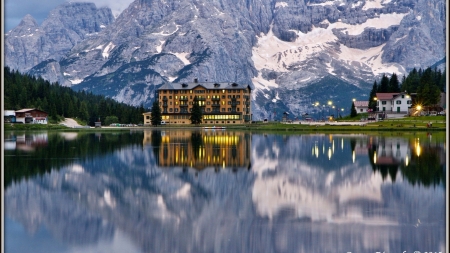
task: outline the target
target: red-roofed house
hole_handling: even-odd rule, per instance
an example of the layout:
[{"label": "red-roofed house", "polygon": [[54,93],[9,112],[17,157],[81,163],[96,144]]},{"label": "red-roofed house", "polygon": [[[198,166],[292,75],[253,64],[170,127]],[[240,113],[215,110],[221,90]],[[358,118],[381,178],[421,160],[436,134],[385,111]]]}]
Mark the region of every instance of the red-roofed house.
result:
[{"label": "red-roofed house", "polygon": [[389,113],[399,113],[406,114],[408,113],[408,109],[412,106],[412,100],[410,95],[405,92],[398,92],[396,93],[376,93],[377,103],[377,111]]},{"label": "red-roofed house", "polygon": [[32,108],[28,108],[26,109],[22,109],[15,112],[16,116],[16,122],[28,123],[41,124],[47,124],[48,122],[48,113],[38,109]]},{"label": "red-roofed house", "polygon": [[355,108],[357,113],[359,114],[360,113],[367,113],[368,111],[368,101],[354,101]]}]

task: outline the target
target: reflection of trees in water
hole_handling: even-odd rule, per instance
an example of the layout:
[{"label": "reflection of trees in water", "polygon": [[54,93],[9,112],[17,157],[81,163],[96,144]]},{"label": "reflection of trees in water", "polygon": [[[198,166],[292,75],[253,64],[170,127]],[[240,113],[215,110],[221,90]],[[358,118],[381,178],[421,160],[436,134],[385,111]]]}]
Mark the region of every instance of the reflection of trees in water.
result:
[{"label": "reflection of trees in water", "polygon": [[422,146],[420,156],[412,155],[409,159],[408,165],[399,161],[393,160],[395,164],[375,164],[374,157],[377,151],[377,146],[373,143],[368,151],[369,159],[372,168],[375,172],[379,172],[384,180],[389,176],[392,181],[395,182],[399,170],[400,170],[404,178],[414,185],[419,184],[426,186],[435,186],[441,184],[445,184],[444,166],[440,163],[440,147]]},{"label": "reflection of trees in water", "polygon": [[202,138],[202,134],[199,132],[193,132],[191,136],[191,143],[193,150],[193,155],[195,159],[198,159],[199,157],[199,150],[201,149],[203,142]]},{"label": "reflection of trees in water", "polygon": [[161,131],[157,130],[153,130],[151,134],[151,142],[152,148],[155,158],[156,159],[158,160],[159,159],[159,155],[161,143],[162,142]]},{"label": "reflection of trees in water", "polygon": [[78,133],[77,139],[71,140],[67,140],[58,132],[48,133],[48,142],[46,147],[41,149],[39,148],[32,152],[26,152],[19,150],[9,150],[5,151],[5,169],[4,173],[5,177],[5,187],[7,187],[13,182],[17,182],[25,178],[29,178],[49,172],[53,169],[59,169],[72,163],[78,159],[92,159],[99,156],[110,154],[114,151],[128,145],[142,145],[143,134],[116,133],[118,134],[84,133]]},{"label": "reflection of trees in water", "polygon": [[402,173],[413,185],[418,184],[422,184],[426,186],[444,184],[445,186],[445,177],[444,168],[440,162],[440,148],[434,147],[426,147],[422,147],[420,156],[413,155],[410,162],[408,166],[401,165],[401,169]]}]

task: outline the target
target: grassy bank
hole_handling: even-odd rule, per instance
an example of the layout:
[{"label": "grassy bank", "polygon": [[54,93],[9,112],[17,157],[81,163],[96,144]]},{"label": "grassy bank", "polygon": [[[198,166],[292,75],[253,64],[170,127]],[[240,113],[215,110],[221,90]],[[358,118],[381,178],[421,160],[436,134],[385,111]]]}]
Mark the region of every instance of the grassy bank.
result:
[{"label": "grassy bank", "polygon": [[[293,124],[276,122],[233,125],[225,125],[227,129],[236,129],[257,131],[261,130],[268,131],[287,131],[310,132],[362,132],[385,131],[446,131],[446,120],[445,116],[425,116],[423,117],[408,117],[396,119],[391,119],[375,122],[368,122],[365,126],[351,125],[333,125],[326,121],[323,125]],[[37,124],[5,124],[5,130],[59,130],[82,131],[87,131],[112,130],[116,131],[134,129],[172,129],[176,128],[191,129],[199,129],[205,126],[214,126],[205,124],[200,126],[188,125],[167,125],[155,127],[113,127],[91,128],[70,128],[56,124],[49,124],[45,125]],[[350,119],[342,122],[352,122]]]}]

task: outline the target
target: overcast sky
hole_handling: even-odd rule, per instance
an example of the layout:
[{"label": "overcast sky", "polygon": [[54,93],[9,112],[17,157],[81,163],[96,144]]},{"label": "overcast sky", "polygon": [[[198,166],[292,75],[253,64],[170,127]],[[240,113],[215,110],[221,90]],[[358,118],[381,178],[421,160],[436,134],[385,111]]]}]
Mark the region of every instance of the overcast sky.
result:
[{"label": "overcast sky", "polygon": [[[66,0],[4,0],[4,8],[5,33],[17,26],[26,14],[30,14],[36,21],[40,26],[42,22],[47,17],[50,11],[59,5],[65,2],[69,2]],[[97,7],[104,7],[106,6],[110,8],[115,16],[121,13],[134,0],[75,0],[74,2],[91,2],[95,3]]]}]

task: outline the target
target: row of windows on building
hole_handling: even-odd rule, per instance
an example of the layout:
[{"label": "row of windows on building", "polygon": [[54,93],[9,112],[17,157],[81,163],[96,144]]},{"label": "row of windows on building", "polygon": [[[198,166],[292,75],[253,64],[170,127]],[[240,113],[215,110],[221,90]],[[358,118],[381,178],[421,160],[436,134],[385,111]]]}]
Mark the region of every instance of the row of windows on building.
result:
[{"label": "row of windows on building", "polygon": [[[203,113],[208,112],[240,112],[240,109],[238,108],[201,108],[201,109]],[[173,113],[171,112],[179,113],[177,112],[184,113],[192,112],[192,108],[183,108],[172,108],[166,109],[167,108],[163,109],[163,113],[167,113],[168,112]],[[242,110],[245,112],[246,111],[248,112],[249,110],[244,110],[246,109]]]},{"label": "row of windows on building", "polygon": [[[402,104],[402,101],[400,100],[396,100],[396,104]],[[388,101],[381,101],[382,103],[380,104],[385,105],[386,105]],[[411,100],[407,100],[407,104],[412,104],[412,101]],[[390,101],[391,105],[393,104],[393,101]]]},{"label": "row of windows on building", "polygon": [[[200,106],[211,105],[221,105],[219,104],[225,105],[225,101],[221,101],[223,102],[221,103],[217,101],[215,102],[214,100],[211,104],[210,100],[205,103],[205,101],[198,101],[198,103]],[[193,101],[189,102],[183,101],[179,101],[181,102],[176,101],[175,104],[176,105],[193,105],[194,103]],[[240,101],[228,101],[227,105],[240,105]],[[167,102],[160,102],[160,106],[161,106],[173,105],[172,101],[171,103],[170,101],[168,105]]]},{"label": "row of windows on building", "polygon": [[[220,99],[221,96],[222,98],[223,99],[227,98],[230,99],[234,99],[232,98],[239,99],[240,99],[240,95],[229,95],[226,97],[225,95],[219,96],[220,95],[216,95],[210,96],[211,95],[206,96],[202,96],[200,95],[195,97],[197,97],[197,100],[203,100],[207,98],[208,99]],[[188,96],[180,96],[176,95],[175,98],[176,99],[184,100],[188,99]],[[162,99],[165,100],[167,99],[167,96],[162,96]],[[172,96],[168,96],[168,99],[172,99]],[[193,99],[193,96],[190,96],[190,99]],[[249,97],[245,97],[243,98],[247,98]]]},{"label": "row of windows on building", "polygon": [[[221,114],[217,115],[203,115],[203,119],[206,120],[239,120],[241,119],[241,115],[228,115]],[[190,115],[163,115],[161,120],[180,119],[190,119]]]},{"label": "row of windows on building", "polygon": [[[163,90],[159,92],[163,94],[186,94],[190,93],[190,94],[194,93],[196,94],[215,93],[221,93],[219,92],[225,93],[226,91],[226,90]],[[247,92],[249,91],[245,90],[230,89],[226,92],[231,93],[249,93]]]}]

